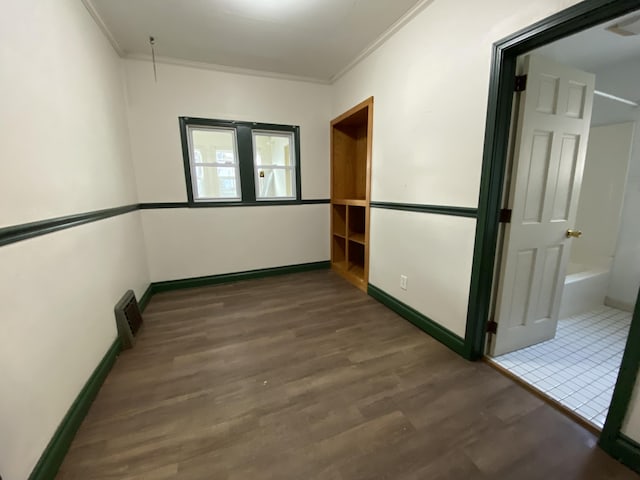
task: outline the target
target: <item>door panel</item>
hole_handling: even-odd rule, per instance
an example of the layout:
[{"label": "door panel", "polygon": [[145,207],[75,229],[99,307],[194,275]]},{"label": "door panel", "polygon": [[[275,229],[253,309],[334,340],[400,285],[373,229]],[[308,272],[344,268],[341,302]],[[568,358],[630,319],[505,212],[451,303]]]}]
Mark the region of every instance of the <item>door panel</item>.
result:
[{"label": "door panel", "polygon": [[580,119],[584,119],[585,103],[587,92],[587,85],[573,81],[569,81],[568,94],[567,109],[565,113],[565,116]]},{"label": "door panel", "polygon": [[511,222],[506,225],[500,279],[495,316],[498,325],[495,337],[491,343],[490,354],[498,355],[553,338],[557,327],[558,313],[571,241],[565,236],[567,229],[574,228],[593,101],[594,76],[556,63],[540,56],[528,55],[524,60],[522,68],[527,77],[527,88],[521,95],[515,132],[513,166],[508,207],[512,209]]},{"label": "door panel", "polygon": [[578,157],[579,137],[575,135],[564,135],[562,140],[559,167],[556,184],[556,190],[554,194],[554,199],[552,215],[551,221],[568,221],[572,197],[573,184],[572,179],[575,177]]},{"label": "door panel", "polygon": [[[523,221],[527,223],[538,223],[542,221],[544,203],[545,185],[548,174],[550,159],[553,132],[547,132],[535,131],[534,135],[530,157],[527,157],[528,163],[528,176],[524,185],[526,189]],[[522,166],[526,168],[527,164]]]},{"label": "door panel", "polygon": [[527,309],[530,301],[534,268],[537,253],[535,249],[530,249],[517,252],[516,266],[513,295],[510,312],[508,319],[511,326],[518,327],[526,325],[527,313]]},{"label": "door panel", "polygon": [[554,245],[546,248],[543,266],[540,295],[537,301],[537,305],[535,314],[537,319],[546,319],[552,316],[552,307],[554,303],[558,278],[561,266],[563,245]]},{"label": "door panel", "polygon": [[540,74],[540,89],[536,109],[539,112],[549,114],[556,114],[557,100],[559,84],[560,79],[558,77],[544,74]]}]

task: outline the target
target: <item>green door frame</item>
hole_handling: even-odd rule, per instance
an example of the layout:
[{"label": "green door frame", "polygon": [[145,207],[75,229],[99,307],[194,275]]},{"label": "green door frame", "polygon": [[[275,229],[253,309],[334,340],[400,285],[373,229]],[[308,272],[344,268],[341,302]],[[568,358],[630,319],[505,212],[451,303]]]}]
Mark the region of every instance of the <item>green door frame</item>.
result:
[{"label": "green door frame", "polygon": [[636,442],[623,434],[621,430],[631,399],[640,366],[640,349],[637,344],[640,334],[640,292],[636,303],[632,320],[618,377],[609,411],[599,441],[600,446],[610,454],[640,472],[640,445]]},{"label": "green door frame", "polygon": [[[633,11],[640,9],[639,0],[586,0],[496,42],[493,46],[479,202],[468,310],[465,337],[464,356],[472,361],[484,355],[486,327],[489,316],[499,229],[499,216],[504,184],[517,57],[537,48]],[[629,336],[610,410],[599,444],[610,453],[636,469],[640,469],[640,447],[619,432],[628,406],[640,363],[640,350],[630,340],[640,338],[640,313],[637,301]]]}]

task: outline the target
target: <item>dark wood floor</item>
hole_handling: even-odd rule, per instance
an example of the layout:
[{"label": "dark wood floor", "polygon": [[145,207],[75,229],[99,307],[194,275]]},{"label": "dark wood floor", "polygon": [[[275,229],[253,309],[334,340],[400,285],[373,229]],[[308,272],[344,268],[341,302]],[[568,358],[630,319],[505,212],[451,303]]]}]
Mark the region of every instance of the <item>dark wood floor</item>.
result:
[{"label": "dark wood floor", "polygon": [[155,295],[145,313],[145,325],[136,347],[120,356],[85,420],[60,471],[59,479],[442,479],[630,479],[639,477],[601,451],[590,433],[483,363],[469,363],[329,271],[319,271]]}]

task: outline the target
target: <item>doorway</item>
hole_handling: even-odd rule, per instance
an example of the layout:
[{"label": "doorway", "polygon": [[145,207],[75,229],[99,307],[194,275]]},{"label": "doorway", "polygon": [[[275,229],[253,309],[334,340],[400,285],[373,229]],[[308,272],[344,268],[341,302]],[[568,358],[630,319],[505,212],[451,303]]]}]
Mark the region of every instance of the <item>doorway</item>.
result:
[{"label": "doorway", "polygon": [[[562,207],[560,212],[546,212],[556,225],[566,229],[559,220],[566,212],[571,217],[568,226],[584,233],[577,238],[566,238],[561,231],[549,245],[542,244],[536,252],[530,243],[519,249],[517,236],[509,236],[510,223],[502,225],[507,234],[502,244],[501,280],[513,288],[499,288],[496,306],[507,309],[496,313],[498,320],[497,335],[489,335],[487,352],[496,364],[577,415],[597,429],[602,429],[607,415],[630,326],[635,296],[630,297],[621,282],[628,275],[640,277],[640,264],[635,269],[626,244],[640,244],[640,231],[634,232],[638,201],[634,197],[637,186],[635,171],[640,169],[640,148],[632,149],[636,122],[630,121],[640,116],[640,110],[604,96],[612,105],[594,101],[583,168],[572,168],[576,180],[569,185],[579,190],[572,209]],[[505,244],[511,239],[515,242],[516,272],[509,278],[504,276],[506,255],[514,249]],[[519,258],[531,252],[542,261],[544,272],[522,271],[531,265]],[[509,174],[511,185],[506,189],[512,198],[506,201],[507,205],[520,197],[512,192],[519,187],[515,178],[523,172]],[[625,63],[618,67],[608,64],[607,73],[624,73]],[[536,326],[543,322],[551,323],[552,328],[540,333]],[[552,190],[534,184],[534,193],[544,191],[548,197]],[[558,207],[558,191],[550,200]],[[532,168],[526,168],[524,173],[531,180]],[[600,81],[598,88],[606,89],[607,81]],[[556,188],[563,179],[552,179]],[[553,169],[552,164],[547,170],[547,178]],[[559,252],[567,257],[562,263]],[[525,196],[531,202],[531,190]],[[514,323],[514,328],[500,328]],[[518,221],[518,211],[512,221]],[[536,281],[546,285],[536,287]],[[569,192],[569,187],[559,193]]]},{"label": "doorway", "polygon": [[628,38],[606,28],[611,25],[625,24],[638,15],[631,14],[545,46],[519,58],[519,75],[527,74],[527,83],[514,98],[514,120],[511,130],[512,152],[508,167],[503,203],[510,213],[510,223],[503,223],[494,317],[497,321],[496,333],[488,337],[487,351],[495,363],[599,429],[604,425],[627,338],[636,292],[629,293],[623,279],[640,279],[640,267],[629,254],[640,242],[640,231],[635,228],[638,183],[636,171],[640,171],[640,143],[634,149],[634,132],[640,113],[638,102],[620,96],[640,99],[640,37]]},{"label": "doorway", "polygon": [[[477,358],[485,353],[486,330],[492,304],[496,299],[494,286],[499,279],[496,262],[498,246],[500,209],[506,182],[506,161],[509,156],[509,121],[512,111],[513,89],[517,58],[558,40],[632,12],[638,8],[637,2],[623,1],[588,1],[579,4],[494,44],[486,136],[474,258],[466,337],[466,353],[469,358]],[[611,454],[638,468],[640,461],[637,444],[621,431],[628,412],[640,361],[640,352],[630,339],[625,346],[622,364],[615,388],[611,407],[599,443]],[[640,333],[640,313],[637,308],[632,316],[630,338]],[[563,275],[566,270],[566,263],[563,269]]]}]

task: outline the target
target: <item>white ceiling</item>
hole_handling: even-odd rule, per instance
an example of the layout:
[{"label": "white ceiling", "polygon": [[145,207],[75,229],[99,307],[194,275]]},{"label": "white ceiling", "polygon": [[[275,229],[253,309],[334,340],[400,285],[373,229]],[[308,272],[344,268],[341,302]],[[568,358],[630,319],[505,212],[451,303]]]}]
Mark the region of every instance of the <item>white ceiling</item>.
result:
[{"label": "white ceiling", "polygon": [[626,19],[638,16],[638,12],[633,13],[605,23],[540,48],[536,52],[560,62],[568,64],[582,70],[595,73],[608,66],[635,59],[640,59],[640,35],[630,36],[621,36],[606,30],[606,27],[622,22]]},{"label": "white ceiling", "polygon": [[427,3],[423,0],[83,0],[121,55],[138,57],[150,54],[149,35],[156,38],[156,56],[302,77],[328,82],[383,36]]}]

